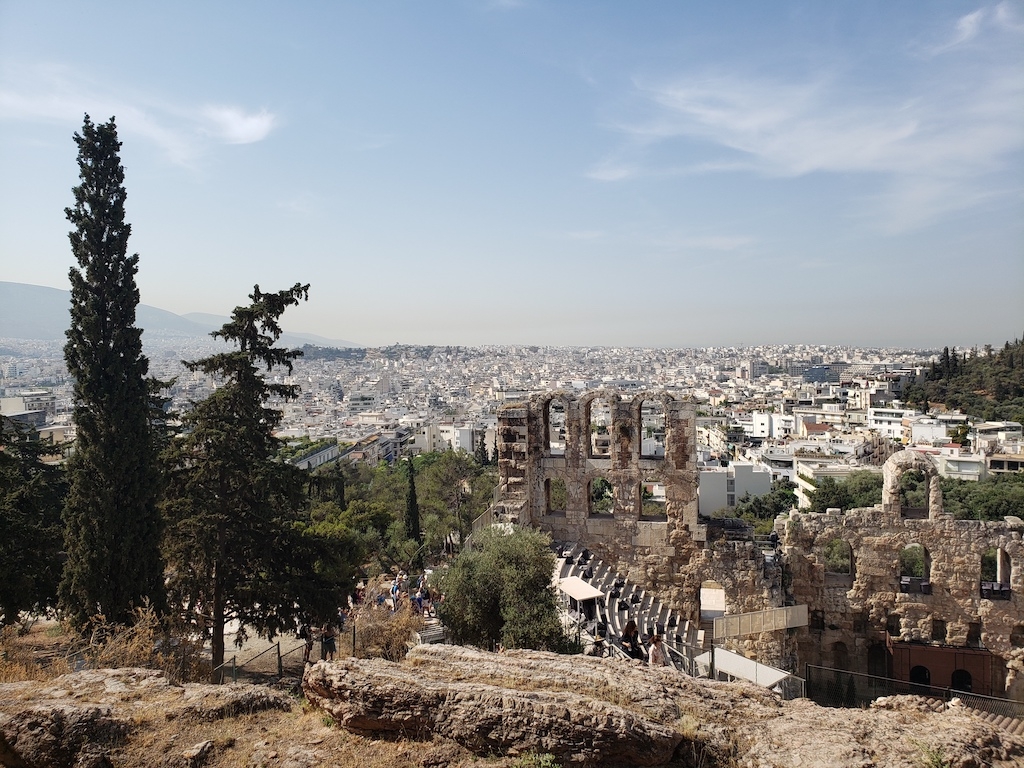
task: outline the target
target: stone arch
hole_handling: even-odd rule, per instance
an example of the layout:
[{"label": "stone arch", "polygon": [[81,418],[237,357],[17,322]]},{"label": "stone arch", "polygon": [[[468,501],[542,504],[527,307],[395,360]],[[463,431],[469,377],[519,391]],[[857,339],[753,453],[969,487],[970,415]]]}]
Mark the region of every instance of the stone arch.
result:
[{"label": "stone arch", "polygon": [[900,591],[904,593],[911,593],[930,594],[931,590],[930,574],[931,570],[931,559],[929,551],[922,545],[918,543],[911,543],[900,551],[898,563],[900,582]]},{"label": "stone arch", "polygon": [[970,672],[964,669],[957,669],[952,672],[951,677],[950,687],[951,689],[970,693],[972,690],[972,676]]},{"label": "stone arch", "polygon": [[639,430],[638,442],[640,447],[639,454],[641,459],[664,459],[666,451],[666,438],[668,409],[667,404],[663,399],[646,395],[637,397],[633,410]]},{"label": "stone arch", "polygon": [[568,421],[568,404],[566,398],[561,395],[555,395],[542,402],[544,431],[545,438],[543,444],[545,456],[558,457],[564,456],[566,452],[569,428]]},{"label": "stone arch", "polygon": [[591,394],[582,401],[582,409],[585,449],[585,455],[590,458],[610,459],[613,451],[615,413],[618,396],[614,393],[604,390],[600,390]]},{"label": "stone arch", "polygon": [[912,686],[931,686],[931,674],[929,668],[923,665],[916,665],[910,669],[909,676],[909,681]]},{"label": "stone arch", "polygon": [[831,651],[832,668],[847,671],[850,669],[850,657],[847,645],[843,641],[838,641],[832,644]]},{"label": "stone arch", "polygon": [[[941,486],[941,479],[935,466],[928,457],[915,451],[904,450],[892,455],[883,466],[883,485],[882,498],[883,510],[895,517],[925,517],[929,519],[935,519],[943,515],[943,506]],[[923,473],[928,482],[927,506],[924,512],[902,507],[900,492],[900,483],[904,474],[911,470],[916,470]]]}]

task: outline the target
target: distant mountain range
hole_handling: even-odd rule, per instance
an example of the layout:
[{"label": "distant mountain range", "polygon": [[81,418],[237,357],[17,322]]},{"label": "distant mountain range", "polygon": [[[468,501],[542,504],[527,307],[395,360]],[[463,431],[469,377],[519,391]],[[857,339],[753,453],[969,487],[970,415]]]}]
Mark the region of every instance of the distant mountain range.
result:
[{"label": "distant mountain range", "polygon": [[[0,338],[39,340],[62,340],[69,325],[70,291],[46,287],[0,281]],[[144,338],[166,339],[203,337],[225,324],[230,318],[203,313],[189,313],[183,316],[141,303],[137,308],[136,323],[144,332]],[[361,347],[353,342],[326,338],[315,334],[286,332],[281,337],[281,343],[291,347],[300,347],[306,344],[327,347]]]}]

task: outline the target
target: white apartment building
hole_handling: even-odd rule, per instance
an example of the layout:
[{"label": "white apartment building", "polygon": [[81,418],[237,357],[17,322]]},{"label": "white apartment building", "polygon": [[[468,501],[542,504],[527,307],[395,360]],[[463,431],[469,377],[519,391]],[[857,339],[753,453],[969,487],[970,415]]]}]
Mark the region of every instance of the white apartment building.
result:
[{"label": "white apartment building", "polygon": [[772,475],[770,468],[762,464],[750,462],[733,462],[727,467],[708,467],[699,469],[698,510],[700,515],[709,516],[714,512],[723,508],[732,509],[748,494],[753,497],[763,495],[771,491]]},{"label": "white apartment building", "polygon": [[904,421],[920,415],[916,410],[898,407],[888,408],[869,408],[867,416],[867,427],[877,431],[881,434],[904,443],[908,442],[910,438],[909,431],[905,434],[904,429]]}]

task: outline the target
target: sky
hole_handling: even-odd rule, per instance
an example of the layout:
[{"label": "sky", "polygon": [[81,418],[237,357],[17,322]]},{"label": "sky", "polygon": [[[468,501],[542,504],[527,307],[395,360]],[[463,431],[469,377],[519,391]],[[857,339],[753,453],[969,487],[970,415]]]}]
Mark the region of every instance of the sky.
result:
[{"label": "sky", "polygon": [[874,346],[999,345],[1024,333],[1024,0],[1000,2],[608,2],[452,0],[448,2],[68,2],[0,0],[0,279],[66,289],[72,260],[64,211],[78,177],[74,137],[86,112],[97,122],[116,115],[142,302],[175,312],[227,315],[258,285],[264,292],[310,282],[309,302],[287,312],[284,327],[365,344],[532,344],[673,347],[805,343]]}]

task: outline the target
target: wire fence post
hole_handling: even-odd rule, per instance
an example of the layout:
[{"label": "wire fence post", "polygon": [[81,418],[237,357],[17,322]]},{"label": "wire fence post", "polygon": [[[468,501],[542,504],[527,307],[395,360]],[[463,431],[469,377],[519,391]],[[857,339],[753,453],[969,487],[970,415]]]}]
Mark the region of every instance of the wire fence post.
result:
[{"label": "wire fence post", "polygon": [[356,623],[354,619],[352,621],[352,656],[355,657],[356,655]]},{"label": "wire fence post", "polygon": [[237,675],[236,658],[234,655],[232,658],[232,681],[233,683],[237,682]]},{"label": "wire fence post", "polygon": [[283,676],[284,673],[283,668],[283,662],[281,653],[281,649],[280,640],[276,644],[277,666],[277,673],[279,678]]}]

